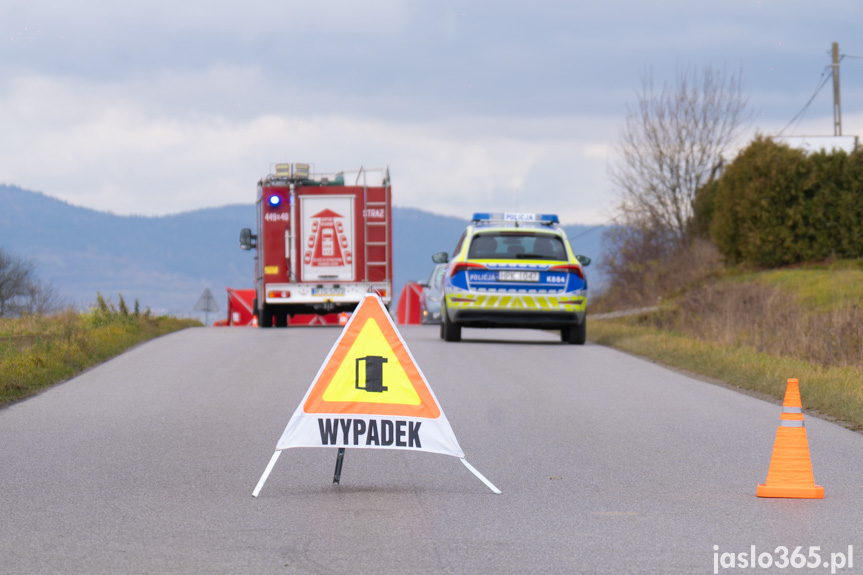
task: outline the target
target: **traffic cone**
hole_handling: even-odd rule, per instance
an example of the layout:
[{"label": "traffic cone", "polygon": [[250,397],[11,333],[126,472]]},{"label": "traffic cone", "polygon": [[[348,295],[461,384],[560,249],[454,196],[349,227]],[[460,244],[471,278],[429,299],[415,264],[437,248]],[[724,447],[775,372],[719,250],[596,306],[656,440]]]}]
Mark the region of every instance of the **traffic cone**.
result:
[{"label": "traffic cone", "polygon": [[339,325],[342,326],[346,325],[348,321],[349,315],[347,312],[341,312],[339,315]]},{"label": "traffic cone", "polygon": [[802,408],[798,379],[790,378],[787,382],[787,387],[782,412],[769,468],[765,484],[757,485],[757,497],[805,498],[818,499],[824,498],[824,490],[822,486],[815,485]]}]

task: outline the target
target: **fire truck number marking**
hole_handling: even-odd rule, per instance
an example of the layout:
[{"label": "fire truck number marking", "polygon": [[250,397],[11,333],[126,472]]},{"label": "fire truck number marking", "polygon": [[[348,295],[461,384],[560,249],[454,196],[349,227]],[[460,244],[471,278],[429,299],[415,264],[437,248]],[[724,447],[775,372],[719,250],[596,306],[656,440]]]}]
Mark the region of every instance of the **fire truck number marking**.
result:
[{"label": "fire truck number marking", "polygon": [[269,213],[265,214],[264,219],[267,221],[289,221],[290,215],[286,212],[284,213]]},{"label": "fire truck number marking", "polygon": [[362,211],[365,218],[372,219],[385,219],[385,214],[384,209],[380,208],[369,208]]}]

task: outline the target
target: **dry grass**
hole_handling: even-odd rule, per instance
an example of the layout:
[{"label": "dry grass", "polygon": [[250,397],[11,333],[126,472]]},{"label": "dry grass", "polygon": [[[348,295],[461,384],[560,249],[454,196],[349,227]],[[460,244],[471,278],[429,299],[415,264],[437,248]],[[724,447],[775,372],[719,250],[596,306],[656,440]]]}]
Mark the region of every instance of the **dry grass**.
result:
[{"label": "dry grass", "polygon": [[851,428],[863,429],[863,303],[863,260],[831,260],[766,271],[725,270],[715,246],[701,239],[685,247],[675,248],[649,230],[619,229],[608,238],[615,253],[606,262],[611,288],[591,301],[592,314],[660,305],[660,311],[649,314],[590,322],[589,339],[721,381],[781,398],[788,377],[800,378],[806,406],[848,423]]},{"label": "dry grass", "polygon": [[721,283],[690,291],[678,300],[675,313],[658,318],[657,326],[699,339],[724,345],[748,347],[764,353],[781,357],[799,358],[826,367],[863,366],[863,313],[856,304],[823,311],[802,305],[796,297],[787,291],[758,283]]},{"label": "dry grass", "polygon": [[792,294],[803,307],[814,310],[825,311],[843,307],[852,307],[863,302],[863,260],[838,260],[754,273],[737,273],[728,279],[741,283],[752,282],[768,286],[776,287],[787,293]]},{"label": "dry grass", "polygon": [[665,303],[659,312],[640,316],[592,323],[589,332],[592,340],[660,361],[692,372],[781,398],[788,377],[799,377],[806,406],[848,423],[853,429],[863,429],[863,311],[858,307],[863,298],[862,272],[857,261],[820,266],[738,275],[692,289]]},{"label": "dry grass", "polygon": [[616,258],[612,257],[605,267],[612,285],[604,292],[591,299],[591,309],[598,313],[630,308],[653,306],[665,299],[678,295],[721,276],[723,272],[720,254],[713,244],[705,240],[697,240],[685,248],[672,249],[662,248],[669,253],[659,253],[638,244],[639,250],[632,248]]},{"label": "dry grass", "polygon": [[793,357],[780,357],[735,344],[721,344],[656,329],[654,322],[636,318],[591,323],[589,332],[591,341],[607,345],[712,379],[781,399],[785,391],[787,377],[798,377],[805,408],[837,420],[852,429],[863,430],[863,366],[828,367]]},{"label": "dry grass", "polygon": [[48,316],[35,315],[9,319],[0,319],[0,407],[27,397],[46,387],[72,377],[90,367],[106,360],[141,342],[193,325],[200,325],[198,321],[164,317],[154,317],[147,313],[131,314],[122,304],[119,309],[99,298],[100,304],[83,314],[68,310]]}]

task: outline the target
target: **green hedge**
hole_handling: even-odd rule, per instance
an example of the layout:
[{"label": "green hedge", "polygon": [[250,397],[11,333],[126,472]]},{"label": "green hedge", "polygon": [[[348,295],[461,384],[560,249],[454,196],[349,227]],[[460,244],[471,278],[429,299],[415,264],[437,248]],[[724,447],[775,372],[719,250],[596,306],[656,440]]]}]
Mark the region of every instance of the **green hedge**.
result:
[{"label": "green hedge", "polygon": [[720,178],[700,191],[696,204],[695,227],[703,232],[707,230],[720,251],[731,264],[744,263],[772,267],[807,261],[817,261],[833,256],[844,258],[863,257],[863,151],[809,154],[758,136],[728,167]]}]

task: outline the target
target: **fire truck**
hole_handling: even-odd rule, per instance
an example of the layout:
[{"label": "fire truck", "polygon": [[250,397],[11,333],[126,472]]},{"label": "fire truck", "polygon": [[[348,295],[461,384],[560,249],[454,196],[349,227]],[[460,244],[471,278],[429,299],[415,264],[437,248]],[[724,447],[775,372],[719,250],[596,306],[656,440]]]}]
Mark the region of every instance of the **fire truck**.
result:
[{"label": "fire truck", "polygon": [[327,174],[314,173],[308,164],[275,164],[274,172],[259,180],[257,187],[257,228],[255,234],[247,227],[240,231],[240,247],[245,250],[255,249],[255,297],[253,305],[260,327],[287,327],[291,317],[297,314],[326,314],[352,311],[367,293],[377,293],[388,307],[392,296],[392,244],[391,189],[389,170],[365,170]]}]

